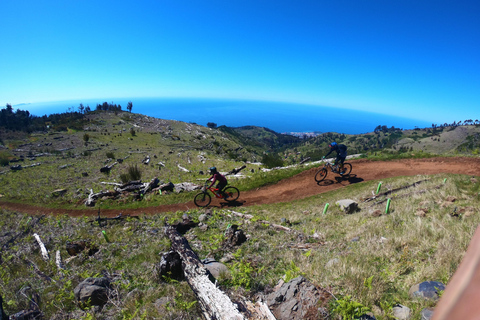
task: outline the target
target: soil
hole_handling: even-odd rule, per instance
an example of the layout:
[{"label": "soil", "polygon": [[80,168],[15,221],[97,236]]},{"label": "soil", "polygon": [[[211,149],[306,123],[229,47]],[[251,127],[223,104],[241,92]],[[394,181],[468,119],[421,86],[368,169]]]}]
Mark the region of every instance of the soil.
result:
[{"label": "soil", "polygon": [[[235,209],[235,207],[243,207],[262,204],[268,204],[280,202],[289,202],[344,187],[351,184],[400,176],[428,175],[441,173],[464,174],[480,177],[480,158],[454,157],[438,157],[425,159],[411,159],[391,161],[349,160],[353,167],[351,174],[347,177],[342,177],[337,174],[329,172],[325,180],[319,183],[313,179],[318,168],[312,168],[288,179],[282,180],[276,184],[249,191],[241,192],[240,197],[236,202],[230,203],[216,199],[212,201],[211,206]],[[0,207],[6,209],[33,215],[50,214],[54,215],[67,214],[71,216],[97,216],[99,208],[64,210],[66,209],[53,209],[34,206],[26,204],[12,203],[0,199]],[[100,213],[102,217],[114,217],[120,214],[124,215],[159,214],[157,213],[184,211],[197,208],[191,200],[187,203],[132,209],[103,209]]]}]

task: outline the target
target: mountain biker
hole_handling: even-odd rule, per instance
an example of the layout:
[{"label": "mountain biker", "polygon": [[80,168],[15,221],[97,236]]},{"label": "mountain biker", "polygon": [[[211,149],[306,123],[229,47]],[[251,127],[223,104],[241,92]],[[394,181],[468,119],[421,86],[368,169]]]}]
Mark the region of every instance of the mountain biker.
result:
[{"label": "mountain biker", "polygon": [[321,159],[324,159],[334,151],[337,152],[337,156],[334,162],[335,165],[339,163],[339,173],[342,174],[344,173],[344,168],[343,164],[346,158],[347,154],[347,148],[345,145],[341,144],[337,144],[336,142],[332,142],[329,146],[331,150]]},{"label": "mountain biker", "polygon": [[223,190],[227,184],[227,179],[223,175],[218,172],[216,167],[212,167],[208,169],[211,171],[209,172],[213,175],[206,181],[208,181],[212,180],[212,182],[209,187],[209,188],[213,186],[214,185],[217,180],[218,182],[216,188],[218,189],[218,193],[222,194],[225,199],[227,196],[223,191]]}]

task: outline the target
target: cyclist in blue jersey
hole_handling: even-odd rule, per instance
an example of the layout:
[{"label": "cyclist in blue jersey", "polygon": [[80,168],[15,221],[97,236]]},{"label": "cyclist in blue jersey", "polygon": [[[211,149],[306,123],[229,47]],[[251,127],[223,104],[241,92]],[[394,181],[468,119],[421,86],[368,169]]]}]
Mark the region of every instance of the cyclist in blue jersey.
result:
[{"label": "cyclist in blue jersey", "polygon": [[324,159],[328,156],[333,152],[335,151],[337,154],[337,156],[334,163],[335,165],[338,164],[339,166],[339,173],[342,174],[344,173],[344,168],[343,164],[347,156],[347,148],[345,145],[341,144],[337,144],[336,142],[332,142],[329,146],[331,150],[321,159]]}]

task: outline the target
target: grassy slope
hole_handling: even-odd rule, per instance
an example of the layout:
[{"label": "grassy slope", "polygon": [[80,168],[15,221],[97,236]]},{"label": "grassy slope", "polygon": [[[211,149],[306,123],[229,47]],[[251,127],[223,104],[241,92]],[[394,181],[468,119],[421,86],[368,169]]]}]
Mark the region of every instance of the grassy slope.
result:
[{"label": "grassy slope", "polygon": [[[390,319],[392,305],[399,303],[410,307],[417,319],[422,308],[434,304],[413,300],[407,296],[410,285],[427,280],[439,280],[446,283],[457,267],[479,221],[479,184],[462,175],[439,175],[431,177],[400,177],[383,181],[383,189],[390,189],[407,185],[424,178],[431,179],[415,189],[410,189],[394,194],[390,214],[374,217],[373,210],[385,211],[385,203],[370,207],[370,203],[360,203],[361,211],[352,215],[344,215],[334,204],[337,199],[350,198],[360,202],[375,190],[378,182],[355,184],[341,190],[289,203],[249,207],[242,211],[256,216],[251,223],[229,216],[227,211],[215,211],[207,231],[192,230],[186,236],[201,258],[209,256],[219,259],[231,253],[234,259],[227,264],[233,274],[233,278],[221,281],[222,288],[248,295],[275,285],[283,277],[289,278],[302,274],[315,283],[329,289],[338,298],[347,295],[373,310],[377,319]],[[101,228],[88,222],[93,218],[44,217],[31,229],[27,228],[38,218],[1,210],[1,245],[15,235],[22,235],[1,252],[0,287],[8,314],[26,308],[26,301],[19,292],[27,285],[38,292],[42,299],[41,307],[47,318],[103,319],[101,315],[79,309],[73,301],[72,290],[84,278],[105,272],[115,278],[115,295],[102,313],[120,319],[134,319],[138,318],[195,319],[200,316],[192,292],[184,282],[161,282],[156,276],[155,266],[160,258],[158,254],[169,249],[169,241],[162,235],[163,215],[111,223]],[[59,206],[82,204],[90,187],[96,192],[105,188],[101,181],[119,181],[119,177],[131,164],[141,166],[145,181],[157,176],[164,181],[181,182],[206,178],[198,173],[212,165],[227,169],[240,166],[242,162],[231,160],[231,152],[254,160],[255,154],[218,131],[195,125],[125,113],[117,115],[109,113],[95,116],[90,122],[88,146],[84,145],[83,132],[55,133],[3,140],[11,149],[2,151],[16,156],[47,152],[51,155],[23,161],[22,165],[41,162],[40,166],[0,175],[1,193],[9,199]],[[91,241],[101,249],[93,258],[83,254],[67,263],[65,272],[57,270],[52,258],[47,262],[42,260],[33,236],[34,231],[40,235],[52,254],[58,249],[66,259],[65,241],[86,239]],[[295,157],[299,151],[303,157],[331,139],[346,139],[357,149],[374,139],[375,135],[354,136],[327,134],[291,151]],[[220,249],[225,229],[234,222],[250,236],[250,241],[230,252]],[[260,218],[280,225],[282,218],[289,220],[294,233],[277,232],[267,225],[254,222]],[[101,175],[97,169],[114,161],[107,161],[107,152],[113,152],[116,159],[125,159],[123,163],[116,165],[109,176]],[[263,173],[240,187],[247,189],[260,186],[268,174]],[[46,281],[33,272],[26,261],[31,261],[56,282]],[[68,188],[67,195],[61,200],[51,198],[51,191],[58,188]],[[415,141],[436,141],[428,136],[419,139],[417,131],[401,133]],[[155,301],[161,296],[168,297],[170,304],[164,309],[155,308]],[[164,215],[172,222],[181,219],[180,212]],[[464,213],[459,219],[451,216],[454,207]],[[147,167],[140,163],[147,154],[153,158]],[[326,262],[339,258],[337,266],[329,269]],[[194,210],[187,213],[195,219],[204,211]],[[415,215],[420,208],[427,210],[426,216]],[[456,196],[456,203],[445,202],[448,196]],[[192,173],[183,173],[176,165],[190,169]],[[457,129],[439,135],[447,140],[446,135],[456,133]],[[106,230],[110,243],[103,238],[101,230]],[[330,206],[326,215],[321,214],[327,202]],[[388,135],[379,134],[377,141],[382,142]],[[182,195],[172,197],[173,201],[183,201]],[[426,193],[408,193],[415,190],[426,190]],[[68,147],[76,148],[60,152],[54,151]],[[129,133],[130,127],[136,131],[134,137]],[[67,163],[72,165],[64,169],[58,169]],[[98,149],[89,155],[85,150]],[[300,244],[311,248],[302,250]],[[462,143],[454,142],[454,148]],[[166,166],[158,166],[161,160]],[[125,204],[110,204],[119,207]]]},{"label": "grassy slope", "polygon": [[[436,280],[446,283],[457,267],[479,221],[479,185],[469,177],[460,175],[440,175],[435,176],[399,177],[382,181],[382,191],[409,185],[420,180],[429,179],[419,185],[393,194],[389,213],[385,215],[385,203],[376,205],[372,202],[361,202],[377,189],[377,182],[368,182],[349,186],[341,190],[289,203],[251,207],[240,210],[255,217],[249,222],[231,216],[226,210],[216,210],[208,223],[208,230],[192,229],[185,236],[201,258],[212,257],[219,259],[230,254],[234,259],[226,264],[231,270],[233,276],[218,282],[224,290],[237,290],[248,296],[273,286],[282,278],[290,279],[301,274],[320,286],[327,288],[339,299],[347,295],[373,310],[377,319],[390,319],[392,307],[398,302],[412,309],[416,319],[423,307],[434,306],[434,303],[410,299],[408,295],[409,286],[423,281]],[[160,258],[159,253],[169,250],[169,242],[162,233],[163,217],[173,222],[181,219],[182,212],[114,222],[102,227],[89,222],[93,218],[44,217],[32,229],[28,229],[38,217],[31,218],[17,213],[2,211],[0,222],[3,230],[11,230],[0,237],[2,245],[13,235],[23,234],[2,252],[2,263],[0,267],[0,290],[5,299],[7,312],[12,313],[26,307],[26,301],[17,293],[27,285],[42,296],[41,308],[50,319],[55,313],[58,318],[70,316],[79,319],[93,316],[93,311],[81,311],[73,301],[72,290],[84,278],[106,273],[115,278],[114,287],[117,294],[95,318],[103,319],[107,313],[115,319],[159,318],[166,319],[195,319],[200,316],[192,292],[184,282],[161,282],[154,269]],[[92,257],[82,254],[66,263],[66,271],[58,271],[53,261],[54,251],[60,250],[63,260],[67,258],[65,242],[83,239],[91,241],[101,250]],[[249,236],[249,240],[238,248],[227,250],[221,248],[224,232],[229,224],[238,224]],[[345,197],[359,201],[361,211],[345,216],[334,202]],[[41,236],[52,256],[49,262],[43,261],[33,235],[34,231]],[[254,222],[261,219],[280,224],[285,217],[294,232],[276,231],[267,224]],[[32,261],[45,274],[57,281],[49,282],[35,274],[25,261]],[[166,310],[158,310],[154,302],[161,297],[167,297],[171,303]],[[192,210],[187,213],[196,221],[203,210]],[[463,214],[459,217],[450,216],[455,207]],[[331,204],[326,215],[322,215],[326,202]],[[110,243],[105,241],[101,230],[106,230]],[[328,267],[328,261],[338,259],[334,267]],[[457,198],[454,203],[446,201],[449,195]],[[419,208],[428,212],[423,216],[418,215]],[[381,216],[374,216],[375,209],[381,211]]]}]

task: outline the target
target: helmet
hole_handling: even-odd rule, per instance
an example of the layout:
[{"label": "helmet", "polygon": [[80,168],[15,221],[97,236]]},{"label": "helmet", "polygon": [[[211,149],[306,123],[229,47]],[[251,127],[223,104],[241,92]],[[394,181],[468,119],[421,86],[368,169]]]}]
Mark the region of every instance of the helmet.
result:
[{"label": "helmet", "polygon": [[215,167],[210,167],[209,169],[212,174],[216,173],[217,172],[217,168]]},{"label": "helmet", "polygon": [[329,146],[331,148],[335,147],[337,144],[336,142],[332,142]]}]

